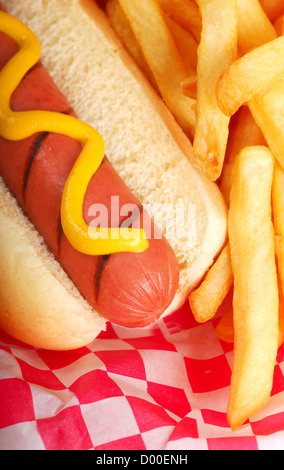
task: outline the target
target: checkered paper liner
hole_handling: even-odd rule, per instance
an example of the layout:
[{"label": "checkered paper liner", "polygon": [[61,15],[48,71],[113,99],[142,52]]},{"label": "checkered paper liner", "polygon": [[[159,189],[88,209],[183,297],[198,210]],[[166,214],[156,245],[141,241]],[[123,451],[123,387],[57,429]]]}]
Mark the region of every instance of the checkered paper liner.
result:
[{"label": "checkered paper liner", "polygon": [[231,431],[226,420],[226,407],[228,399],[233,351],[233,346],[218,339],[214,331],[218,317],[206,324],[196,324],[187,304],[182,309],[144,329],[130,329],[108,324],[107,331],[89,346],[71,352],[55,352],[37,349],[25,345],[0,333],[0,450],[7,450],[164,450],[284,450],[284,350],[283,345],[278,351],[272,395],[268,403],[237,431]]}]

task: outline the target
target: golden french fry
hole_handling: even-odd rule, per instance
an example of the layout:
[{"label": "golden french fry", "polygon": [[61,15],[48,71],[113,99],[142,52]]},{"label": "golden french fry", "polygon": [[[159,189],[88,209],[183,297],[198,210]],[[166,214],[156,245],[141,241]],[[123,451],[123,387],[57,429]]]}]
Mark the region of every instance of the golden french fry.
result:
[{"label": "golden french fry", "polygon": [[155,89],[156,88],[156,84],[152,73],[144,57],[140,46],[118,1],[119,0],[109,0],[106,4],[105,10],[111,25],[114,30],[124,46],[148,79]]},{"label": "golden french fry", "polygon": [[278,266],[279,275],[281,282],[282,290],[284,290],[284,190],[283,192],[284,184],[284,171],[276,161],[274,172],[272,190],[272,196],[273,218],[274,227],[275,231],[276,247],[276,255]]},{"label": "golden french fry", "polygon": [[155,82],[153,75],[144,57],[140,46],[136,38],[124,13],[118,1],[119,0],[108,0],[105,10],[110,22],[113,29],[117,35],[120,39],[124,46],[148,79],[155,89],[157,88]]},{"label": "golden french fry", "polygon": [[203,323],[213,318],[223,301],[226,297],[232,286],[233,282],[233,277],[230,254],[230,248],[228,243],[223,249],[217,259],[209,270],[198,288],[193,291],[189,296],[189,303],[193,314],[197,322]]},{"label": "golden french fry", "polygon": [[271,22],[261,7],[258,0],[237,0],[238,20],[238,43],[243,53],[245,53],[276,38],[277,36],[276,32]]},{"label": "golden french fry", "polygon": [[197,97],[197,75],[192,76],[188,77],[182,81],[181,85],[183,93],[187,96],[193,99],[196,99]]},{"label": "golden french fry", "polygon": [[[280,79],[255,95],[248,102],[249,108],[267,143],[280,164],[284,169],[284,134],[282,130],[284,121],[284,80]],[[238,4],[239,34],[241,28],[243,41],[242,46],[245,53],[255,47],[260,46],[266,42],[271,41],[277,37],[276,32],[262,9],[260,13],[258,12],[260,4],[254,0],[237,0]],[[253,41],[249,40],[250,31],[253,31]],[[246,35],[248,38],[247,42],[245,39]]]},{"label": "golden french fry", "polygon": [[280,15],[273,24],[275,29],[278,36],[280,36],[284,34],[284,15]]},{"label": "golden french fry", "polygon": [[192,138],[194,134],[195,122],[195,101],[185,96],[182,92],[181,83],[187,76],[186,70],[171,34],[166,24],[159,6],[154,0],[133,0],[130,2],[127,0],[119,0],[122,8],[132,28],[154,77],[161,94],[169,109],[175,117],[177,121],[188,136]]},{"label": "golden french fry", "polygon": [[199,42],[201,33],[202,23],[201,16],[198,8],[194,0],[157,0],[164,12],[166,13],[178,23],[190,32],[192,33],[196,41]]},{"label": "golden french fry", "polygon": [[233,298],[233,287],[228,294],[226,298],[220,308],[223,312],[221,317],[215,329],[215,332],[218,338],[228,343],[234,343],[234,337],[233,314],[233,304],[232,306]]},{"label": "golden french fry", "polygon": [[270,20],[270,21],[275,22],[276,18],[283,14],[284,14],[284,4],[283,0],[259,0],[259,2],[262,8]]},{"label": "golden french fry", "polygon": [[284,343],[284,301],[283,290],[280,285],[279,294],[279,330],[278,345],[279,347],[283,345]]},{"label": "golden french fry", "polygon": [[263,45],[258,47],[244,55],[230,65],[220,78],[217,84],[216,91],[218,104],[221,109],[226,115],[231,116],[244,104],[250,100],[255,94],[279,79],[284,76],[284,36],[281,36]]},{"label": "golden french fry", "polygon": [[185,66],[188,75],[196,74],[197,62],[197,49],[198,45],[196,41],[192,35],[178,23],[174,20],[166,15],[164,16],[165,20],[171,32],[176,45]]},{"label": "golden french fry", "polygon": [[260,146],[244,148],[236,159],[232,173],[232,187],[228,223],[234,281],[233,307],[234,311],[234,350],[232,375],[230,393],[227,411],[227,417],[231,428],[235,429],[245,422],[252,414],[268,401],[272,388],[274,369],[278,345],[278,311],[279,307],[276,264],[275,259],[274,232],[271,217],[271,194],[274,166],[274,157],[267,147]]},{"label": "golden french fry", "polygon": [[[223,303],[220,309],[222,309],[223,313],[215,329],[215,332],[218,338],[228,343],[234,343],[234,335],[233,312],[232,299],[233,293],[233,289],[232,289]],[[284,298],[280,283],[279,283],[279,325],[278,344],[278,348],[284,344]]]},{"label": "golden french fry", "polygon": [[230,203],[231,173],[235,158],[242,149],[247,146],[264,145],[266,144],[263,134],[253,118],[249,109],[247,106],[242,106],[239,110],[232,118],[230,122],[228,142],[226,152],[225,160],[222,173],[219,184],[223,196],[228,207]]},{"label": "golden french fry", "polygon": [[284,297],[283,293],[282,282],[279,273],[279,268],[278,270],[278,285],[279,305],[279,328],[278,341],[278,345],[279,347],[283,345],[284,341]]},{"label": "golden french fry", "polygon": [[274,83],[255,95],[249,100],[248,104],[251,112],[256,122],[260,128],[268,145],[282,167],[284,168],[284,131],[283,133],[284,125],[284,78]]},{"label": "golden french fry", "polygon": [[220,176],[224,159],[228,136],[228,131],[229,119],[218,107],[215,90],[218,79],[232,61],[236,59],[237,51],[237,15],[236,2],[229,0],[197,0],[202,17],[202,29],[201,40],[198,49],[198,57],[197,74],[198,80],[197,89],[196,122],[194,141],[193,145],[195,157],[197,162],[200,167],[211,180],[215,180]]}]

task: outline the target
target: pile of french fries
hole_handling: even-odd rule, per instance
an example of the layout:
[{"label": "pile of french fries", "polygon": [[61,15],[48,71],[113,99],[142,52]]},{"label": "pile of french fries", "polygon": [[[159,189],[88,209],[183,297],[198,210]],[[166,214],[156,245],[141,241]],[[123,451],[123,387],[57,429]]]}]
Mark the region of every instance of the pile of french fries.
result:
[{"label": "pile of french fries", "polygon": [[215,331],[222,340],[234,343],[233,367],[227,415],[232,430],[245,423],[270,397],[277,351],[284,341],[284,208],[284,106],[284,0],[107,0],[106,12],[115,31],[164,101],[175,118],[192,143],[196,163],[210,179],[218,183],[228,207],[228,239],[226,245],[197,288],[190,294],[189,303],[197,321],[203,323],[213,318],[223,305],[227,302]]}]

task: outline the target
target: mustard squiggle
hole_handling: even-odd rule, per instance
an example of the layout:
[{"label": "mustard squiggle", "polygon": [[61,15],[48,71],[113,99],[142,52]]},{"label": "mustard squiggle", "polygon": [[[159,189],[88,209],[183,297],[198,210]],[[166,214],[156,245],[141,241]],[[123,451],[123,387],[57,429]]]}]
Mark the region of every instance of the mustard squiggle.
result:
[{"label": "mustard squiggle", "polygon": [[75,139],[81,143],[82,150],[69,175],[64,188],[61,205],[61,221],[63,230],[71,245],[80,252],[91,255],[101,255],[127,251],[134,252],[144,251],[149,246],[143,229],[89,227],[83,217],[83,200],[90,180],[101,164],[105,151],[105,145],[101,136],[94,128],[74,117],[54,112],[38,110],[32,111],[15,112],[9,107],[12,94],[19,84],[24,76],[40,58],[41,48],[39,40],[29,28],[19,20],[7,13],[0,11],[0,30],[15,40],[19,47],[18,51],[0,72],[0,135],[6,139],[16,141],[24,139],[38,132],[50,132],[63,134]]}]

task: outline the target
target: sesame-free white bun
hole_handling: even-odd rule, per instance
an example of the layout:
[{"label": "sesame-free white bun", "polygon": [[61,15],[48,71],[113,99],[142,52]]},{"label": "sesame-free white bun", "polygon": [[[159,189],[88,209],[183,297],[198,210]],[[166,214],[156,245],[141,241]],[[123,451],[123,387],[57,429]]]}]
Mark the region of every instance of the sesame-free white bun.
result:
[{"label": "sesame-free white bun", "polygon": [[[227,212],[223,198],[216,184],[210,181],[192,164],[192,146],[158,96],[130,58],[113,32],[104,14],[94,3],[87,0],[24,0],[1,0],[5,9],[28,25],[38,37],[42,46],[41,60],[58,86],[81,119],[96,128],[104,138],[107,155],[114,167],[160,227],[174,250],[180,266],[180,281],[177,293],[171,305],[163,315],[172,312],[184,303],[189,293],[200,281],[225,243],[227,234]],[[46,247],[42,239],[25,217],[1,180],[0,185],[0,328],[19,339],[38,347],[50,349],[74,349],[90,343],[106,325],[106,321],[95,312],[85,301]],[[159,218],[162,208],[173,216]],[[184,215],[179,223],[181,209]]]}]

